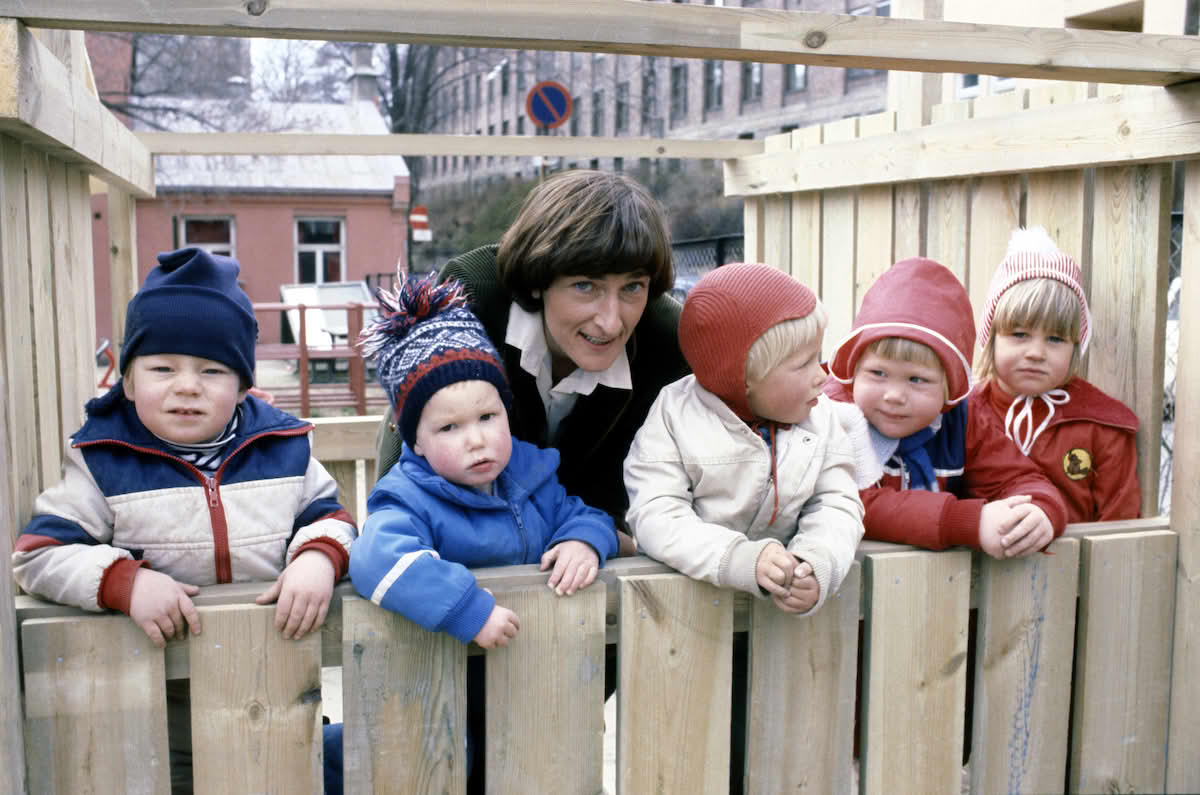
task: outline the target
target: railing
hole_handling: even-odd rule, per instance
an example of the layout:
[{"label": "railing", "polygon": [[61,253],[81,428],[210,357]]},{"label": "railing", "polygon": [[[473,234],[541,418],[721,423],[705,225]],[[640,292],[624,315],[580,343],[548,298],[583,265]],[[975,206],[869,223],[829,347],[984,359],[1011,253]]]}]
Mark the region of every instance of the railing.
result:
[{"label": "railing", "polygon": [[[521,616],[521,633],[509,648],[487,652],[486,762],[489,792],[600,792],[602,777],[604,643],[619,643],[616,780],[619,792],[724,792],[728,776],[732,633],[749,631],[747,792],[851,792],[860,776],[865,792],[960,792],[966,745],[971,791],[1162,791],[1165,780],[1165,752],[1172,610],[1177,537],[1165,518],[1074,526],[1042,556],[999,562],[959,550],[936,553],[868,541],[840,592],[811,618],[788,617],[770,604],[699,584],[643,557],[609,561],[596,584],[571,598],[555,598],[534,566],[479,570],[478,579]],[[252,604],[263,583],[211,587],[198,596],[204,632],[157,650],[125,616],[101,616],[18,596],[30,792],[77,792],[107,781],[119,792],[166,792],[165,681],[191,677],[196,792],[320,792],[321,667],[342,666],[347,792],[462,792],[465,780],[465,658],[478,650],[424,630],[359,598],[342,583],[322,632],[301,641],[284,641],[273,625],[273,607]],[[342,485],[344,503],[359,516],[372,469],[374,417],[319,420],[313,447]]]}]

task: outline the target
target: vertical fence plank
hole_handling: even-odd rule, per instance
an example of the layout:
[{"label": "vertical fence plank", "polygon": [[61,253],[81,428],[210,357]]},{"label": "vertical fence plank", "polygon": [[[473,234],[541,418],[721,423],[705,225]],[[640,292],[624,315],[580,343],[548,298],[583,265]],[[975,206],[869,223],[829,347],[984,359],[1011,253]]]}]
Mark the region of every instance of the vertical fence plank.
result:
[{"label": "vertical fence plank", "polygon": [[487,690],[486,736],[487,790],[496,793],[580,792],[601,793],[603,783],[605,632],[606,591],[602,582],[564,599],[542,585],[518,587],[495,594],[521,618],[520,634],[510,646],[489,651],[486,664]]},{"label": "vertical fence plank", "polygon": [[1183,275],[1180,306],[1187,309],[1179,315],[1179,345],[1176,374],[1176,413],[1174,433],[1171,527],[1179,534],[1178,567],[1175,576],[1175,603],[1168,769],[1168,792],[1200,792],[1200,754],[1194,752],[1200,743],[1200,668],[1200,552],[1200,506],[1196,486],[1200,479],[1200,314],[1195,311],[1200,305],[1200,159],[1187,162],[1184,183],[1184,203],[1181,271]]},{"label": "vertical fence plank", "polygon": [[89,373],[88,383],[81,381],[80,368],[75,364],[85,357],[90,361],[94,348],[79,351],[81,335],[78,327],[82,324],[74,309],[80,302],[81,293],[94,300],[94,295],[84,290],[76,271],[80,266],[72,261],[71,232],[71,202],[68,192],[67,170],[63,162],[51,157],[47,162],[50,253],[56,310],[54,320],[57,328],[59,393],[57,398],[61,428],[56,438],[61,449],[71,433],[79,428],[83,419],[83,406],[93,393],[88,387],[93,380],[94,366]]},{"label": "vertical fence plank", "polygon": [[[155,648],[141,629],[124,615],[34,619],[23,622],[21,629],[26,701],[26,745],[30,793],[78,793],[91,792],[168,793],[170,788],[163,651]],[[17,723],[13,713],[4,723]]]},{"label": "vertical fence plank", "polygon": [[[977,315],[984,305],[992,273],[1003,257],[1012,231],[1020,225],[1021,181],[1017,174],[976,179],[969,193],[969,239],[967,257],[966,286]],[[976,118],[1008,115],[1022,110],[1025,99],[1025,90],[1019,90],[997,95],[976,98],[973,111]]]},{"label": "vertical fence plank", "polygon": [[[763,219],[762,232],[762,257],[761,262],[789,272],[792,258],[791,194],[775,194],[764,197],[762,215]],[[789,150],[792,138],[790,132],[768,136],[764,140],[764,152],[769,153]]]},{"label": "vertical fence plank", "polygon": [[837,593],[828,599],[816,615],[800,618],[781,612],[770,600],[754,600],[750,641],[750,694],[747,720],[746,793],[808,792],[813,793],[852,793],[852,766],[861,568],[856,562]]},{"label": "vertical fence plank", "polygon": [[1137,437],[1138,474],[1142,490],[1142,514],[1149,517],[1158,513],[1158,488],[1161,456],[1162,388],[1150,388],[1164,383],[1165,330],[1172,179],[1171,164],[1148,165],[1098,169],[1095,175],[1095,206],[1089,303],[1100,354],[1089,358],[1087,377],[1097,386],[1130,407],[1140,419]]},{"label": "vertical fence plank", "polygon": [[[821,285],[822,227],[821,214],[821,192],[817,191],[791,193],[791,251],[790,274],[820,295]],[[818,124],[792,131],[792,149],[806,149],[820,146],[823,139],[823,127]]]},{"label": "vertical fence plank", "polygon": [[197,793],[321,793],[323,788],[320,680],[321,658],[320,633],[311,633],[300,640],[285,640],[274,624],[275,605],[231,605],[199,608],[204,632],[189,637],[194,782]]},{"label": "vertical fence plank", "polygon": [[[17,716],[21,714],[22,706],[19,659],[17,653],[17,630],[14,600],[15,585],[13,581],[11,565],[2,565],[0,569],[0,639],[4,639],[0,644],[0,715]],[[25,759],[22,721],[13,719],[0,721],[0,792],[25,793]],[[0,561],[8,562],[11,558],[13,536],[17,532],[16,501],[10,478],[6,475],[0,475]],[[16,463],[12,455],[7,412],[0,410],[0,473],[9,473]],[[6,395],[7,370],[4,359],[4,348],[0,339],[0,396]],[[0,300],[0,331],[3,327],[4,305]]]},{"label": "vertical fence plank", "polygon": [[1079,556],[1078,539],[1058,539],[1045,555],[1002,561],[981,555],[978,595],[978,626],[971,756],[971,791],[978,793],[1052,792],[1061,789],[1065,778]]},{"label": "vertical fence plank", "polygon": [[12,467],[0,475],[10,480],[10,490],[14,497],[16,522],[6,530],[14,539],[21,526],[31,518],[33,501],[38,491],[39,461],[34,384],[29,377],[12,377],[32,373],[34,368],[31,307],[31,292],[22,143],[6,136],[0,136],[0,272],[4,273],[0,299],[2,320],[3,363],[6,373],[10,374],[2,400],[8,420]]},{"label": "vertical fence plank", "polygon": [[[825,335],[830,342],[825,346],[830,350],[851,331],[854,314],[854,294],[856,265],[855,246],[857,241],[856,224],[856,190],[841,189],[823,191],[822,227],[821,299],[830,316]],[[857,136],[857,117],[825,124],[824,139],[827,143],[851,140]]]},{"label": "vertical fence plank", "polygon": [[867,555],[865,577],[870,601],[865,613],[862,699],[860,773],[864,792],[960,793],[961,787],[971,553],[967,549],[938,552],[911,551]]},{"label": "vertical fence plank", "polygon": [[[74,316],[72,327],[77,335],[75,348],[76,358],[62,364],[64,372],[69,368],[75,373],[85,398],[90,398],[96,391],[94,352],[96,345],[95,285],[92,244],[92,216],[88,173],[69,166],[66,171],[70,219],[70,247],[68,265],[74,272],[75,291],[62,304],[69,307]],[[75,409],[82,420],[82,406]],[[78,426],[77,422],[67,432],[74,431]]]},{"label": "vertical fence plank", "polygon": [[108,188],[108,218],[110,249],[110,265],[112,340],[113,351],[119,359],[120,348],[124,343],[125,333],[125,315],[128,303],[136,292],[139,283],[136,244],[137,235],[136,226],[135,201],[129,193],[111,185]]},{"label": "vertical fence plank", "polygon": [[747,262],[762,262],[764,257],[763,244],[763,220],[765,199],[761,197],[743,197],[743,259]]},{"label": "vertical fence plank", "polygon": [[428,632],[397,614],[384,610],[364,599],[348,597],[343,599],[343,699],[346,793],[362,795],[385,791],[462,793],[466,785],[466,647],[449,634]]},{"label": "vertical fence plank", "polygon": [[[856,235],[856,265],[854,273],[854,308],[855,314],[861,305],[863,294],[887,268],[896,261],[893,250],[893,225],[895,221],[893,202],[893,187],[889,185],[861,187],[858,191],[858,213]],[[865,137],[888,134],[895,131],[896,117],[895,112],[886,112],[860,118],[859,137]]]},{"label": "vertical fence plank", "polygon": [[[968,209],[969,181],[965,179],[935,180],[928,186],[927,256],[946,266],[966,285],[967,281],[968,241]],[[968,100],[937,105],[932,108],[933,123],[965,120],[971,117],[971,104]]]},{"label": "vertical fence plank", "polygon": [[1165,784],[1168,692],[1163,685],[1170,680],[1171,626],[1166,617],[1171,615],[1174,592],[1163,584],[1170,582],[1176,566],[1177,536],[1168,530],[1084,538],[1081,550],[1080,597],[1076,654],[1078,672],[1074,686],[1070,772],[1070,790],[1089,792],[1162,792]]},{"label": "vertical fence plank", "polygon": [[358,509],[357,462],[353,460],[341,460],[337,461],[322,461],[325,468],[337,483],[339,500],[344,508],[350,513],[358,526],[365,520],[365,515],[360,515]]},{"label": "vertical fence plank", "polygon": [[62,440],[59,399],[60,394],[58,344],[56,326],[60,311],[55,302],[50,233],[47,157],[38,150],[26,145],[24,152],[25,177],[28,214],[28,232],[31,308],[33,321],[34,371],[31,375],[35,390],[36,420],[30,416],[27,421],[36,423],[40,454],[40,469],[37,487],[39,492],[58,480],[61,474]]},{"label": "vertical fence plank", "polygon": [[672,573],[622,578],[620,582],[619,626],[620,630],[618,703],[617,780],[619,793],[726,793],[729,774],[729,729],[733,594]]}]

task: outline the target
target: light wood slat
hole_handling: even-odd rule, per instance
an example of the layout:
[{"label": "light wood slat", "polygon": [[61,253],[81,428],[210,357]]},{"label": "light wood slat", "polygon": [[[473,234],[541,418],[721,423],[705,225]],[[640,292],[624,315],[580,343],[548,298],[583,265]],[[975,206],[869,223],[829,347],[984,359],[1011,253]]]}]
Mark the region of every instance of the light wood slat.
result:
[{"label": "light wood slat", "polygon": [[1140,419],[1137,437],[1138,475],[1142,492],[1142,515],[1158,513],[1163,391],[1150,386],[1164,383],[1165,328],[1171,200],[1173,179],[1170,163],[1097,170],[1095,177],[1095,201],[1089,302],[1094,332],[1094,353],[1088,357],[1087,376],[1092,383],[1131,408]]},{"label": "light wood slat", "polygon": [[135,200],[126,192],[110,186],[107,193],[107,207],[110,250],[110,287],[112,330],[111,346],[119,363],[121,346],[125,337],[126,310],[139,285],[136,243],[137,239]]},{"label": "light wood slat", "polygon": [[3,336],[5,370],[10,377],[3,401],[8,420],[11,457],[15,464],[1,475],[8,478],[16,509],[16,522],[8,529],[13,538],[31,517],[33,501],[39,490],[39,442],[37,433],[34,383],[28,376],[34,369],[32,302],[27,228],[28,216],[25,195],[22,143],[10,137],[0,134],[0,269],[3,273],[4,283],[0,293],[4,326]]},{"label": "light wood slat", "polygon": [[1077,586],[1079,571],[1079,542],[1075,539],[1058,539],[1044,555],[1004,561],[981,555],[979,589],[972,741],[970,760],[971,793],[1059,792],[1065,782]]},{"label": "light wood slat", "polygon": [[605,640],[605,598],[603,586],[595,584],[569,597],[557,597],[545,584],[494,592],[500,603],[518,613],[521,631],[509,646],[488,651],[486,659],[487,696],[486,737],[487,790],[494,793],[557,792],[600,793],[603,787]]},{"label": "light wood slat", "polygon": [[[763,206],[763,221],[764,229],[762,262],[789,273],[792,259],[791,247],[793,242],[791,238],[792,231],[791,212],[792,198],[790,194],[765,196]],[[789,132],[770,136],[764,139],[764,151],[787,151],[790,147],[792,138]]]},{"label": "light wood slat", "polygon": [[26,145],[23,153],[28,229],[31,310],[33,322],[34,372],[29,374],[35,390],[36,422],[32,415],[25,420],[34,423],[39,443],[39,465],[37,488],[39,492],[57,482],[61,476],[62,436],[58,399],[60,393],[58,343],[55,325],[61,311],[56,302],[51,252],[47,158],[44,153]]},{"label": "light wood slat", "polygon": [[312,435],[312,454],[324,462],[338,460],[352,460],[362,458],[375,458],[375,439],[381,420],[379,414],[368,416],[315,418],[307,420],[315,426]]},{"label": "light wood slat", "polygon": [[[962,178],[932,182],[928,187],[927,256],[950,269],[965,286],[966,280],[968,233],[968,179]],[[960,121],[970,118],[971,104],[965,101],[936,105],[931,111],[934,125],[952,121]]]},{"label": "light wood slat", "polygon": [[944,793],[956,795],[961,791],[968,611],[972,553],[961,549],[941,552],[902,552],[867,556],[864,575],[870,600],[865,612],[862,701],[860,712],[860,774],[864,792],[915,793]]},{"label": "light wood slat", "polygon": [[342,505],[351,515],[355,523],[359,524],[366,519],[365,515],[360,517],[357,508],[357,477],[355,461],[330,461],[323,464],[337,484],[338,490],[337,498]]},{"label": "light wood slat", "polygon": [[[1013,230],[1021,225],[1020,211],[1022,190],[1020,176],[983,177],[973,182],[970,189],[968,214],[970,233],[967,255],[966,284],[977,318],[984,305],[992,274],[1006,252],[1008,240]],[[1024,109],[1025,91],[1015,90],[998,95],[977,97],[972,107],[975,119],[1009,115]]]},{"label": "light wood slat", "polygon": [[343,675],[344,748],[346,793],[358,795],[389,791],[404,793],[435,792],[462,793],[466,783],[466,648],[449,634],[428,632],[399,615],[378,607],[366,600],[352,597],[345,600],[345,641]]},{"label": "light wood slat", "polygon": [[[67,185],[67,206],[70,216],[70,245],[67,266],[73,271],[71,284],[75,286],[66,301],[61,301],[62,305],[68,307],[74,318],[72,328],[76,335],[72,359],[61,359],[64,369],[69,366],[75,374],[80,392],[85,400],[97,392],[94,353],[96,344],[95,281],[92,242],[92,216],[88,173],[77,167],[68,167],[66,171]],[[76,423],[69,423],[66,432],[71,433],[82,424],[83,412],[81,405],[76,408]],[[60,344],[60,352],[67,352],[71,350]]]},{"label": "light wood slat", "polygon": [[[822,230],[821,291],[820,297],[829,315],[829,319],[825,333],[826,343],[822,346],[831,351],[851,331],[855,309],[855,288],[857,225],[856,191],[852,189],[834,189],[823,191],[821,212]],[[856,138],[858,134],[858,118],[849,118],[824,125],[824,145]]]},{"label": "light wood slat", "polygon": [[550,156],[557,157],[640,157],[698,159],[725,159],[764,152],[763,140],[724,139],[676,139],[637,137],[569,136],[502,136],[422,134],[236,133],[183,133],[139,131],[136,136],[153,154],[200,155],[436,155]]},{"label": "light wood slat", "polygon": [[95,348],[80,350],[82,316],[75,308],[84,302],[92,303],[95,294],[89,289],[85,290],[77,272],[83,267],[72,259],[71,232],[71,203],[68,192],[67,169],[57,158],[47,158],[50,258],[56,306],[54,317],[57,328],[57,364],[60,380],[58,402],[61,427],[56,441],[61,448],[65,448],[69,435],[81,426],[84,416],[83,405],[93,395],[94,366],[81,374],[80,360],[90,361]]},{"label": "light wood slat", "polygon": [[726,793],[729,776],[729,729],[733,602],[732,593],[675,574],[628,577],[620,581],[619,625],[620,629],[616,779],[619,793]]},{"label": "light wood slat", "polygon": [[1184,178],[1184,206],[1181,269],[1183,277],[1179,306],[1188,308],[1179,315],[1179,346],[1176,361],[1176,416],[1174,430],[1173,471],[1171,511],[1172,527],[1178,534],[1178,567],[1175,574],[1175,594],[1168,771],[1167,785],[1170,792],[1200,792],[1200,755],[1189,751],[1200,745],[1200,674],[1200,560],[1200,501],[1196,486],[1200,479],[1200,446],[1194,441],[1200,438],[1200,316],[1191,309],[1200,306],[1200,202],[1200,160],[1187,163]]},{"label": "light wood slat", "polygon": [[435,6],[411,0],[398,0],[379,7],[351,1],[274,4],[233,0],[175,2],[168,8],[149,7],[137,0],[110,0],[102,6],[62,0],[3,0],[0,15],[17,16],[38,27],[418,43],[530,49],[577,50],[631,54],[940,72],[976,72],[990,75],[1122,83],[1167,84],[1182,81],[1199,71],[1196,41],[1180,36],[1125,34],[1118,37],[1099,31],[984,25],[878,17],[650,3],[615,3],[608,0],[512,0],[498,7],[482,7],[472,0],[445,0]]},{"label": "light wood slat", "polygon": [[286,792],[291,793],[322,793],[321,662],[319,634],[310,634],[299,640],[285,640],[274,624],[275,605],[200,607],[202,634],[190,636],[193,773],[196,791],[210,793]]},{"label": "light wood slat", "polygon": [[763,246],[763,223],[764,207],[766,199],[761,197],[747,197],[743,203],[743,259],[748,262],[760,262],[764,259]]},{"label": "light wood slat", "polygon": [[[100,791],[168,794],[170,787],[163,655],[140,629],[124,615],[100,616],[93,614],[87,618],[48,618],[23,622],[21,629],[25,689],[26,747],[30,792],[69,794]],[[16,724],[15,713],[6,713],[5,724]]]},{"label": "light wood slat", "polygon": [[776,793],[791,792],[852,793],[852,776],[861,566],[855,563],[835,594],[813,616],[797,617],[782,612],[769,600],[753,600],[750,642],[750,689],[747,728],[747,792]]},{"label": "light wood slat", "polygon": [[1174,592],[1162,585],[1170,580],[1176,566],[1177,536],[1169,531],[1085,539],[1081,547],[1080,595],[1076,655],[1078,672],[1074,686],[1069,787],[1071,791],[1160,792],[1165,788],[1168,693],[1164,686],[1170,676],[1172,626],[1163,619],[1171,614]]},{"label": "light wood slat", "polygon": [[[116,183],[139,196],[152,197],[154,192],[150,154],[134,135],[103,108],[86,83],[72,76],[68,68],[15,19],[0,19],[0,130],[33,144],[55,156],[68,161],[80,162],[107,181]],[[0,11],[0,17],[13,15],[10,9]]]},{"label": "light wood slat", "polygon": [[[896,262],[925,253],[927,233],[927,186],[922,182],[897,183],[893,187],[894,215],[892,248],[893,252],[892,259]],[[924,104],[917,106],[897,109],[896,130],[912,130],[921,127]]]},{"label": "light wood slat", "polygon": [[1196,128],[1200,123],[1200,83],[1168,89],[1129,89],[1119,96],[1024,111],[1010,116],[943,123],[901,132],[888,138],[827,144],[817,150],[756,155],[739,158],[726,167],[725,195],[750,195],[935,179],[1070,169],[1194,157],[1200,148]]},{"label": "light wood slat", "polygon": [[[22,720],[5,720],[0,722],[0,790],[16,793],[25,792],[26,778]],[[0,642],[0,714],[7,716],[21,715],[22,706],[21,673],[17,651],[17,642]],[[15,496],[12,490],[12,480],[5,474],[0,479],[0,561],[10,562],[14,536],[18,531]],[[14,598],[15,585],[12,578],[11,566],[5,566],[0,574],[0,638],[16,639],[17,633]],[[10,438],[8,414],[0,410],[0,473],[10,473],[15,465]],[[0,343],[0,395],[7,395],[7,375],[8,371],[4,346]],[[0,335],[4,330],[3,316],[6,309],[0,300]]]},{"label": "light wood slat", "polygon": [[[861,187],[857,194],[856,265],[854,275],[854,306],[855,314],[861,305],[863,294],[895,260],[893,252],[894,222],[893,185]],[[890,111],[859,118],[859,134],[861,138],[889,134],[895,131],[897,113]]]},{"label": "light wood slat", "polygon": [[[791,193],[791,252],[790,273],[819,295],[821,291],[820,270],[822,247],[821,196],[819,192]],[[804,149],[822,145],[824,130],[821,124],[792,131],[792,149]]]}]

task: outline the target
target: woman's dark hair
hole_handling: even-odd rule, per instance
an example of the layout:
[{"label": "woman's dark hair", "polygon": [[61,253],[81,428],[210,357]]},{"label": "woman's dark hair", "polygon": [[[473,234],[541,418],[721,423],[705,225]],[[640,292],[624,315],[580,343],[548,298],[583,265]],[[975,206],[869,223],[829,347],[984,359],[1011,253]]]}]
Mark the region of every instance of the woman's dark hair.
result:
[{"label": "woman's dark hair", "polygon": [[671,289],[674,279],[670,241],[663,208],[642,185],[624,175],[591,170],[575,170],[557,173],[533,189],[527,196],[517,217],[499,241],[497,260],[499,281],[526,311],[540,311],[542,303],[532,292],[545,290],[557,278],[563,275],[597,277],[613,274],[637,273],[649,276],[649,301]]}]

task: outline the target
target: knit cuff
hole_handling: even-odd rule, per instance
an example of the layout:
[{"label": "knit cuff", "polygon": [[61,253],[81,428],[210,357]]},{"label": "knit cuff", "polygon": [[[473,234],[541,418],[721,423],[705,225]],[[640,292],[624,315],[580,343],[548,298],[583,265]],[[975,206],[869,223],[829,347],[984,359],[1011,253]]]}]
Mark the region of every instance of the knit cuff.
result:
[{"label": "knit cuff", "polygon": [[494,596],[477,585],[471,588],[451,611],[440,628],[441,629],[464,643],[470,643],[479,633],[486,623],[496,603]]},{"label": "knit cuff", "polygon": [[975,549],[981,549],[980,538],[980,526],[982,510],[986,503],[984,499],[951,499],[947,500],[939,520],[940,536],[944,548],[952,546],[968,546]]},{"label": "knit cuff", "polygon": [[719,585],[729,587],[749,593],[760,598],[765,598],[765,594],[757,584],[756,569],[757,562],[766,545],[777,544],[784,547],[778,540],[771,538],[755,541],[751,541],[743,537],[732,544],[721,565],[718,580]]},{"label": "knit cuff", "polygon": [[101,578],[97,596],[98,606],[103,609],[115,609],[128,615],[130,610],[133,580],[138,570],[144,566],[149,567],[148,562],[135,560],[128,558],[121,558],[107,568]]}]

